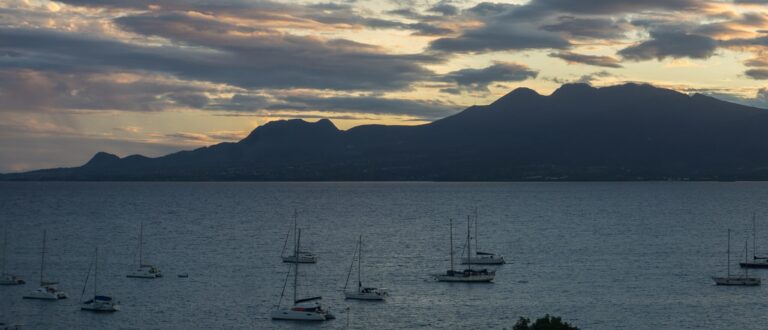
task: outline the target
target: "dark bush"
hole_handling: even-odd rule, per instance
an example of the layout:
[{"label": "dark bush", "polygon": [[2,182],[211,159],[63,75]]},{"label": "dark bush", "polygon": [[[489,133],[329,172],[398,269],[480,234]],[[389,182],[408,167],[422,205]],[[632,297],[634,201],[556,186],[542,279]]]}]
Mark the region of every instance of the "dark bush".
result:
[{"label": "dark bush", "polygon": [[512,330],[579,330],[579,328],[571,325],[567,322],[563,322],[560,317],[551,317],[547,314],[542,318],[537,319],[532,325],[530,319],[522,317],[519,319],[517,323],[513,326]]}]

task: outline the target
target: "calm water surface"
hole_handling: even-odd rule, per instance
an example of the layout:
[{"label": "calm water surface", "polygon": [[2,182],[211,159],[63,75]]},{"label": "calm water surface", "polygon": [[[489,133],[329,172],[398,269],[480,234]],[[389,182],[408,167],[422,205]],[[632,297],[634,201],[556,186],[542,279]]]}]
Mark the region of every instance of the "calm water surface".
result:
[{"label": "calm water surface", "polygon": [[[0,220],[9,233],[7,269],[28,279],[27,286],[0,287],[0,320],[22,323],[32,329],[101,328],[119,329],[256,328],[306,328],[351,329],[444,328],[511,328],[519,316],[538,317],[546,313],[558,315],[584,329],[765,329],[768,321],[768,285],[752,288],[716,287],[709,277],[726,273],[726,228],[734,229],[732,269],[737,272],[745,240],[751,233],[751,213],[758,214],[758,250],[768,253],[768,183],[0,183]],[[270,321],[269,312],[277,303],[288,266],[279,259],[294,208],[298,209],[303,246],[319,255],[319,263],[301,267],[300,296],[322,295],[338,319],[315,325]],[[456,252],[460,252],[466,217],[476,206],[480,214],[480,249],[503,254],[510,263],[499,268],[494,283],[474,285],[430,282],[428,274],[448,269],[448,218],[456,219]],[[345,301],[341,292],[358,234],[365,235],[364,284],[389,288],[392,297],[385,303]],[[100,287],[121,302],[122,311],[108,315],[80,312],[78,302],[95,246],[100,246]],[[71,299],[53,302],[20,299],[37,285],[43,228],[49,233],[46,278],[58,280]],[[144,222],[145,259],[160,266],[166,276],[156,281],[124,278],[136,263],[138,223]],[[176,278],[179,273],[189,273],[189,279]]]}]

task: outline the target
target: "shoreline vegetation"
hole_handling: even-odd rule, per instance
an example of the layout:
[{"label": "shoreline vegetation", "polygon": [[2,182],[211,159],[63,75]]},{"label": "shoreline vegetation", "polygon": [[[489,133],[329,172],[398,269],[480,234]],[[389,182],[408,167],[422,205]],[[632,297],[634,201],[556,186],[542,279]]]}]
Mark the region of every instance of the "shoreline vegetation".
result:
[{"label": "shoreline vegetation", "polygon": [[520,317],[516,324],[512,327],[512,330],[581,330],[577,327],[572,325],[567,322],[562,321],[560,317],[551,316],[547,313],[545,316],[536,320],[532,324],[530,319],[524,317]]}]

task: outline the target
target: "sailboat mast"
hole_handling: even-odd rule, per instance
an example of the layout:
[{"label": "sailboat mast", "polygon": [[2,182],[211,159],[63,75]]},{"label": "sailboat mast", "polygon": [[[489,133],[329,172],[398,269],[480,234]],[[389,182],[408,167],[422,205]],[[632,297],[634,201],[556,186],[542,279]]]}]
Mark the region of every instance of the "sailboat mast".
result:
[{"label": "sailboat mast", "polygon": [[450,254],[450,270],[453,271],[454,269],[453,246],[452,241],[453,237],[452,232],[452,219],[449,219],[450,235],[450,250],[449,248]]},{"label": "sailboat mast", "polygon": [[753,213],[752,217],[753,227],[753,259],[756,259],[757,254],[756,243],[756,216],[754,212]]},{"label": "sailboat mast", "polygon": [[475,219],[475,249],[476,255],[479,250],[478,245],[479,238],[478,225],[478,210],[476,206],[475,208],[475,215],[474,213]]},{"label": "sailboat mast", "polygon": [[4,229],[3,251],[2,254],[2,273],[0,273],[0,275],[4,275],[6,272],[5,266],[6,260],[7,240],[7,225]]},{"label": "sailboat mast", "polygon": [[729,278],[730,276],[730,237],[731,231],[732,230],[728,229],[728,238],[727,257],[727,274]]},{"label": "sailboat mast", "polygon": [[98,245],[95,249],[94,271],[94,298],[97,294],[98,282]]},{"label": "sailboat mast", "polygon": [[139,267],[141,267],[143,263],[142,257],[143,233],[143,222],[140,222],[139,242],[139,248],[138,246],[139,252]]},{"label": "sailboat mast", "polygon": [[362,243],[362,235],[360,235],[359,238],[359,245],[358,268],[358,287],[359,289],[362,287],[361,280],[361,270],[362,250],[363,250]]},{"label": "sailboat mast", "polygon": [[297,298],[297,289],[298,285],[299,267],[298,256],[300,241],[300,236],[301,232],[298,228],[297,232],[295,248],[295,255],[297,259],[295,261],[294,283],[293,298],[294,304],[296,304]]},{"label": "sailboat mast", "polygon": [[43,274],[44,270],[44,264],[46,248],[46,237],[47,233],[44,229],[43,242],[41,257],[40,276],[40,285],[43,286],[44,284],[43,278],[44,278]]},{"label": "sailboat mast", "polygon": [[468,269],[472,269],[471,266],[471,239],[470,241],[471,235],[471,230],[470,221],[471,217],[467,215],[467,259]]},{"label": "sailboat mast", "polygon": [[[748,239],[745,239],[745,263],[749,262],[748,261],[748,249],[747,251],[748,243]],[[744,267],[745,271],[745,278],[749,277],[748,276],[748,268],[750,267]]]}]

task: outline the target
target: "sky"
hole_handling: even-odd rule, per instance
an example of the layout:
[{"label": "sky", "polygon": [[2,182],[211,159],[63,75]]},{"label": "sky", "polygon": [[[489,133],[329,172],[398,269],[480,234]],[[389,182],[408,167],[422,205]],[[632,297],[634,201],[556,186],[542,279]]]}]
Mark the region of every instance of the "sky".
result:
[{"label": "sky", "polygon": [[701,93],[747,105],[768,108],[768,0],[542,0],[494,2],[473,1],[381,0],[316,1],[194,0],[65,0],[59,1],[7,0],[0,2],[0,173],[82,165],[99,150],[123,156],[142,154],[152,157],[227,141],[238,141],[258,126],[274,120],[300,118],[311,121],[329,117],[341,130],[365,124],[419,125],[453,114],[471,105],[489,103],[516,88],[525,86],[546,95],[568,82],[605,86],[631,82],[648,83],[686,93]]}]

